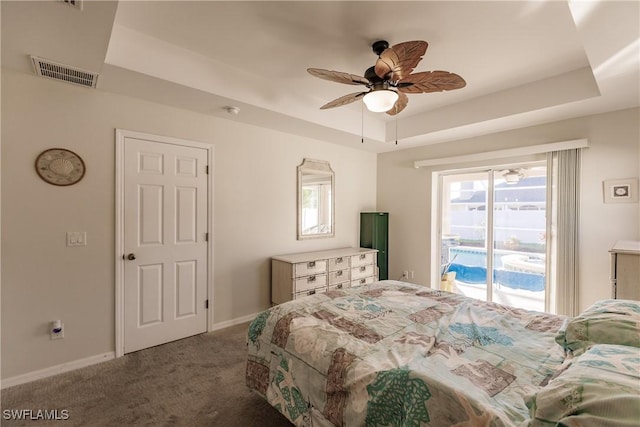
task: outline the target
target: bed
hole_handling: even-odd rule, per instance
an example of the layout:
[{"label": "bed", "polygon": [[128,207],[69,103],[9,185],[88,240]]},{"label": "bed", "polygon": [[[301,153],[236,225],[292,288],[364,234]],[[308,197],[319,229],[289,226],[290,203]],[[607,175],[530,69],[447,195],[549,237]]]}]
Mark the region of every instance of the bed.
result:
[{"label": "bed", "polygon": [[[640,305],[630,302],[620,317],[630,325],[619,339],[610,337],[606,326],[589,317],[581,323],[564,317],[512,308],[398,281],[380,281],[364,287],[330,291],[275,306],[257,316],[248,329],[247,385],[262,396],[296,426],[504,426],[602,425],[602,401],[597,394],[606,389],[611,398],[606,405],[605,421],[617,417],[614,425],[637,425],[640,420],[640,359],[638,327],[640,320]],[[589,335],[585,329],[602,331],[603,339]],[[614,373],[622,378],[612,380]]]}]

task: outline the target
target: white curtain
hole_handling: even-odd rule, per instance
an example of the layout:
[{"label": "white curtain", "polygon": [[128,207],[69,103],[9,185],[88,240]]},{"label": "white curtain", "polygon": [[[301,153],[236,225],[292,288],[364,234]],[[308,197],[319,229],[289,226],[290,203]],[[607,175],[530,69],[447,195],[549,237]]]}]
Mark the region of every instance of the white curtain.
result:
[{"label": "white curtain", "polygon": [[547,229],[552,231],[548,243],[547,266],[549,287],[547,306],[549,311],[570,316],[578,315],[578,287],[579,279],[578,274],[579,240],[580,164],[581,153],[580,149],[570,149],[568,150],[556,151],[548,153],[548,184],[548,193],[551,206]]}]

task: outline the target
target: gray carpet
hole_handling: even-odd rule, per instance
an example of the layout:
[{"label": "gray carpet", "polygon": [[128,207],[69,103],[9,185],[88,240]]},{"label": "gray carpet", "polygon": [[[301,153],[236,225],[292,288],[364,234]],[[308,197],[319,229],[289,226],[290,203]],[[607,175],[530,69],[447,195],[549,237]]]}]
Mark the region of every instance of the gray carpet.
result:
[{"label": "gray carpet", "polygon": [[[120,358],[67,373],[2,390],[1,395],[2,416],[0,422],[2,426],[230,426],[289,427],[293,426],[281,414],[245,386],[244,377],[246,358],[246,332],[249,324],[242,324],[223,330],[196,336],[126,355]],[[37,410],[68,409],[68,419],[64,421],[17,421],[4,419],[5,409],[32,409],[34,417]]]}]

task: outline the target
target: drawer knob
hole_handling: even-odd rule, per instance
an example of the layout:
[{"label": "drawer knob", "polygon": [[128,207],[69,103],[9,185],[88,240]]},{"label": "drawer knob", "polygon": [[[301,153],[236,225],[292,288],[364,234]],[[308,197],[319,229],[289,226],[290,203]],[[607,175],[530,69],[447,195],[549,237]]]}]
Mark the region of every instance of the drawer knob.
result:
[{"label": "drawer knob", "polygon": [[316,290],[312,290],[308,292],[307,295],[312,295],[316,294]]},{"label": "drawer knob", "polygon": [[338,289],[342,289],[343,288],[343,284],[338,284],[337,287]]},{"label": "drawer knob", "polygon": [[343,258],[341,257],[337,258],[336,259],[336,264],[342,263],[343,262]]},{"label": "drawer knob", "polygon": [[307,265],[308,268],[315,268],[316,264],[316,262],[314,261],[310,262],[308,262]]},{"label": "drawer knob", "polygon": [[362,266],[364,267],[360,267],[360,272],[365,272],[366,271],[366,267]]},{"label": "drawer knob", "polygon": [[316,276],[312,276],[308,277],[307,281],[309,282],[307,283],[312,283],[316,281]]},{"label": "drawer knob", "polygon": [[336,276],[342,276],[343,272],[344,271],[337,271],[336,274]]}]

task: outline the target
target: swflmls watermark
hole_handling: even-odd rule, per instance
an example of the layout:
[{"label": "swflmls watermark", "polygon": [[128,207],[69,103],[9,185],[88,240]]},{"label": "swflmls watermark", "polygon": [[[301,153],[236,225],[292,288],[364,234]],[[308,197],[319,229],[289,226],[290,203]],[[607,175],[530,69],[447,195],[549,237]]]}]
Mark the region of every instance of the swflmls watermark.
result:
[{"label": "swflmls watermark", "polygon": [[58,410],[58,409],[7,409],[2,411],[2,418],[5,420],[20,420],[43,421],[64,420],[68,420],[70,416],[69,410],[65,409]]}]

